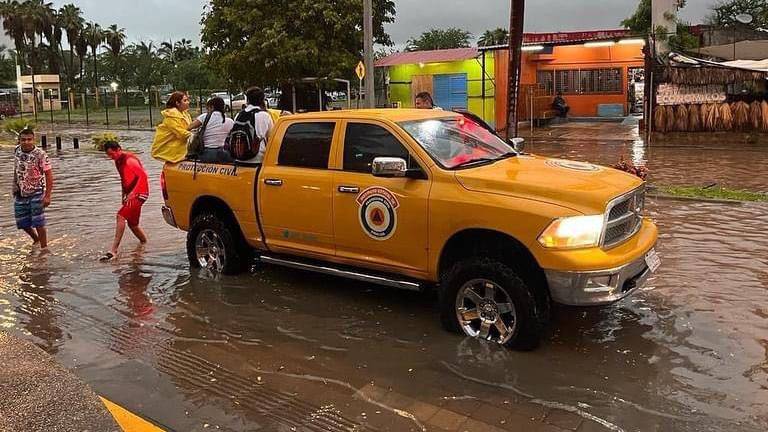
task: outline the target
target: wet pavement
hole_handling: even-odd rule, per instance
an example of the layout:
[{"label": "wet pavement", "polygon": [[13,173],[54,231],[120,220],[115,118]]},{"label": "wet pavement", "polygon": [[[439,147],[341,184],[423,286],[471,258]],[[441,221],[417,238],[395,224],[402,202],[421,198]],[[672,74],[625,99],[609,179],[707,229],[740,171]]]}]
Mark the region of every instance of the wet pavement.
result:
[{"label": "wet pavement", "polygon": [[[0,149],[0,326],[39,345],[104,396],[172,431],[227,430],[301,431],[370,430],[393,431],[599,430],[764,431],[768,425],[768,204],[730,204],[652,199],[647,204],[663,235],[658,248],[664,264],[641,293],[608,308],[558,308],[543,345],[535,352],[515,352],[442,331],[434,297],[266,266],[247,275],[214,279],[190,270],[184,253],[184,234],[165,225],[160,214],[159,166],[147,156],[151,133],[122,132],[123,144],[138,151],[152,176],[152,194],[142,217],[151,241],[142,249],[128,236],[118,263],[102,264],[95,260],[111,241],[114,214],[119,204],[119,183],[112,163],[83,145],[81,150],[50,151],[56,173],[54,201],[48,212],[52,253],[40,256],[14,228],[10,202],[11,151]],[[743,150],[723,142],[719,151],[697,146],[649,148],[631,140],[607,140],[597,143],[577,137],[534,141],[529,149],[537,153],[608,163],[625,153],[648,161],[654,178],[681,184],[727,180],[732,187],[764,188],[768,148],[755,146]],[[720,164],[702,174],[698,167],[709,166],[716,155]],[[764,174],[740,168],[745,162],[759,167]]]}]

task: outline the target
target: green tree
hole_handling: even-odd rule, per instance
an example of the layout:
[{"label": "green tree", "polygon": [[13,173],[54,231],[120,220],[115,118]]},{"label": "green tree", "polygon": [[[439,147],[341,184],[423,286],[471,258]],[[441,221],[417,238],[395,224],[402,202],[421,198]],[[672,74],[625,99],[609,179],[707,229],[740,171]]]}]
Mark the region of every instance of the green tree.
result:
[{"label": "green tree", "polygon": [[721,0],[712,7],[710,15],[707,18],[707,23],[719,27],[730,27],[734,25],[743,25],[736,20],[736,17],[741,14],[748,14],[752,16],[753,20],[748,26],[753,29],[764,28],[768,28],[768,0]]},{"label": "green tree", "polygon": [[[202,42],[208,53],[206,58],[209,65],[230,82],[230,88],[244,87],[253,83],[267,84],[287,81],[307,76],[352,77],[355,64],[362,58],[362,33],[363,9],[361,0],[211,0],[203,16]],[[392,46],[391,40],[384,30],[384,24],[394,21],[395,7],[393,0],[374,0],[374,40],[381,45]]]},{"label": "green tree", "polygon": [[[634,14],[621,22],[622,26],[630,31],[633,35],[643,36],[654,33],[656,38],[660,40],[669,40],[670,44],[674,47],[682,49],[692,49],[699,46],[699,38],[691,33],[689,23],[683,22],[675,18],[677,22],[677,34],[669,36],[665,27],[659,26],[657,30],[652,30],[652,0],[640,0],[637,8]],[[679,8],[685,7],[686,0],[679,0]]]},{"label": "green tree", "polygon": [[497,28],[493,30],[486,30],[480,37],[478,41],[478,46],[491,46],[504,45],[509,43],[509,33],[506,29],[502,28]]},{"label": "green tree", "polygon": [[469,47],[472,35],[470,32],[456,28],[449,28],[445,29],[432,29],[422,33],[419,37],[408,40],[406,47],[406,51],[417,51],[430,50],[447,49]]},{"label": "green tree", "polygon": [[[69,47],[68,81],[71,88],[73,85],[75,74],[75,68],[74,57],[76,50],[76,45],[83,29],[84,21],[81,10],[73,4],[66,4],[60,8],[58,16],[59,16],[60,24],[66,34]],[[77,70],[80,71],[82,67]]]},{"label": "green tree", "polygon": [[91,48],[93,61],[92,82],[97,100],[98,101],[99,87],[98,64],[98,51],[105,39],[105,34],[100,25],[96,23],[90,22],[87,23],[83,32],[84,38],[87,43],[87,46]]},{"label": "green tree", "polygon": [[652,24],[652,0],[641,0],[636,10],[633,15],[623,20],[621,24],[624,28],[629,30],[636,35],[646,35],[651,32]]}]

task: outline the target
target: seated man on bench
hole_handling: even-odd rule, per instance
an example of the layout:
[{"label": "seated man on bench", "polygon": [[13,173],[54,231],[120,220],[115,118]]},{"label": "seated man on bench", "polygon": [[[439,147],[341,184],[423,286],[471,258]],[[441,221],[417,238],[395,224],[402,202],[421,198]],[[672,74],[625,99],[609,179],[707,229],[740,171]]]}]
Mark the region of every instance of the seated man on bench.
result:
[{"label": "seated man on bench", "polygon": [[552,104],[552,108],[557,111],[559,117],[566,118],[570,108],[564,98],[562,92],[558,91],[556,96]]}]

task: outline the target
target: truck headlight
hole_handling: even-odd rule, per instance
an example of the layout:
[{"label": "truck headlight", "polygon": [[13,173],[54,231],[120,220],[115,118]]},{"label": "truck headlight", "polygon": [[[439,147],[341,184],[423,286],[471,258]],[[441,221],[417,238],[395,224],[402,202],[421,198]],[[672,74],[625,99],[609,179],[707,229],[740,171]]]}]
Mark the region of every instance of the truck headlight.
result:
[{"label": "truck headlight", "polygon": [[554,248],[563,249],[576,248],[595,247],[599,245],[604,223],[604,215],[592,215],[588,216],[577,216],[558,219],[551,223],[538,238],[539,243],[546,248]]}]

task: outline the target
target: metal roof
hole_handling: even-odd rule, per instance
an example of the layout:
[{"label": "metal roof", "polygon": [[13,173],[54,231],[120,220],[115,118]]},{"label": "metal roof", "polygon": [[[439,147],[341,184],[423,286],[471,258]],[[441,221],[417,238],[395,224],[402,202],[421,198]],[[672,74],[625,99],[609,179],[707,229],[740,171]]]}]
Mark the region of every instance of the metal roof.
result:
[{"label": "metal roof", "polygon": [[408,64],[448,62],[472,59],[478,56],[478,49],[474,47],[464,48],[424,51],[419,51],[395,53],[381,59],[375,62],[376,67],[394,66]]}]

